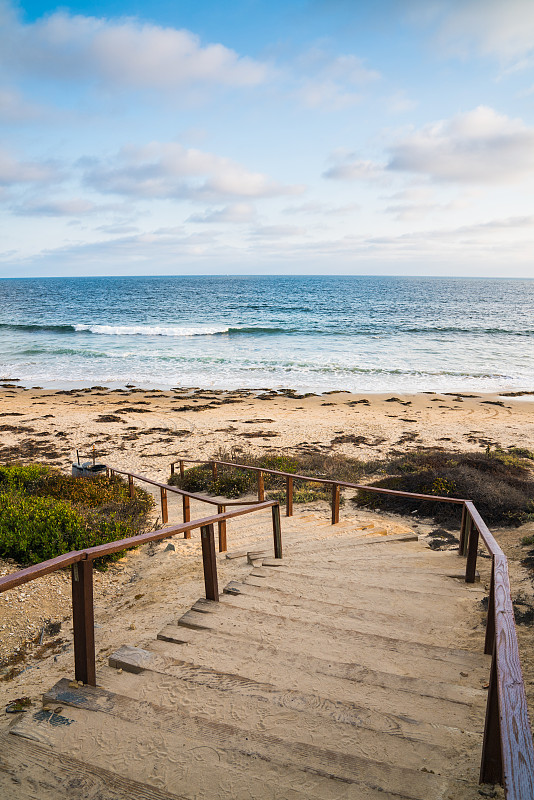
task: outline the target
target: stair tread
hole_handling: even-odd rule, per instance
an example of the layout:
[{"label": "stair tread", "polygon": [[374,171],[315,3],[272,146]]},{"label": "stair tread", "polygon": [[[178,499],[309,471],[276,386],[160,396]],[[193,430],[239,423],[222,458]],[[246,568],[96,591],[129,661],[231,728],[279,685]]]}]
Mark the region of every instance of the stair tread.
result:
[{"label": "stair tread", "polygon": [[432,662],[435,668],[451,668],[468,667],[472,670],[486,670],[490,659],[482,653],[476,653],[471,651],[418,643],[379,633],[362,633],[352,629],[349,636],[344,630],[336,629],[331,625],[318,622],[295,621],[266,613],[254,619],[254,624],[249,624],[246,612],[241,612],[237,609],[231,609],[236,613],[229,615],[230,608],[226,607],[221,613],[203,613],[190,609],[178,621],[179,626],[209,630],[220,629],[231,632],[240,632],[250,638],[260,638],[263,642],[275,638],[284,633],[292,647],[318,647],[323,643],[334,657],[346,657],[348,644],[353,652],[374,651],[374,660],[394,654],[401,665],[423,662]]},{"label": "stair tread", "polygon": [[20,736],[16,737],[7,733],[0,738],[0,795],[9,800],[86,800],[90,798],[94,800],[183,800],[183,796],[137,782],[126,776],[121,776],[102,767],[88,765],[85,761],[58,753],[48,747]]},{"label": "stair tread", "polygon": [[[382,614],[373,616],[370,612],[366,617],[355,610],[347,609],[335,605],[329,608],[319,600],[314,604],[309,604],[302,607],[281,602],[270,602],[266,609],[265,602],[260,598],[244,594],[222,594],[219,602],[211,606],[202,599],[193,605],[192,610],[208,613],[230,613],[238,618],[246,614],[251,623],[274,617],[279,620],[286,620],[308,628],[312,625],[331,626],[335,632],[367,634],[372,635],[378,631],[389,638],[398,638],[406,642],[430,646],[438,638],[446,648],[454,649],[458,641],[458,628],[430,624],[426,630],[422,630],[420,625],[406,617]],[[312,614],[314,622],[309,622]]]},{"label": "stair tread", "polygon": [[[286,771],[294,775],[300,774],[319,789],[339,782],[374,790],[379,787],[388,792],[397,792],[399,786],[410,788],[403,796],[424,800],[451,787],[464,791],[468,784],[447,777],[389,764],[383,761],[281,738],[270,734],[258,734],[224,722],[216,722],[189,715],[182,719],[171,711],[146,701],[141,703],[125,696],[90,687],[82,687],[76,690],[55,686],[50,695],[53,700],[69,705],[65,713],[79,725],[78,735],[85,741],[76,745],[89,747],[89,755],[96,760],[112,757],[117,768],[127,746],[142,740],[146,742],[141,762],[123,764],[122,768],[141,775],[150,774],[154,758],[161,758],[162,753],[172,753],[176,764],[183,758],[188,759],[188,748],[203,747],[209,740],[208,753],[203,755],[203,760],[217,764],[217,770],[227,769],[233,772],[233,779],[239,791],[239,779],[242,772],[243,786],[250,779],[249,770],[241,768],[244,762],[253,763],[256,774],[261,761],[265,778],[273,770]],[[71,740],[64,726],[58,726],[46,732],[56,747],[69,749]],[[120,745],[112,755],[103,751],[102,745],[119,739]],[[19,721],[23,732],[34,722],[31,718]],[[90,744],[97,736],[99,752]],[[165,776],[167,783],[171,777],[172,767]]]}]

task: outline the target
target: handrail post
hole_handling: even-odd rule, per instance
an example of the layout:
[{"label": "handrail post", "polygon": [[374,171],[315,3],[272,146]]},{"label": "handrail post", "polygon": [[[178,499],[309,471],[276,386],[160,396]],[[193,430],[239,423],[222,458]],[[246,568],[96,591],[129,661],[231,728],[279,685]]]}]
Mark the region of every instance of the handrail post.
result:
[{"label": "handrail post", "polygon": [[211,462],[212,478],[214,483],[216,483],[218,478],[217,463],[214,461]]},{"label": "handrail post", "polygon": [[263,473],[260,469],[257,474],[258,499],[259,502],[263,502],[265,498],[264,487],[264,478]]},{"label": "handrail post", "polygon": [[462,512],[460,532],[459,543],[459,556],[464,555],[465,542],[466,538],[466,534],[467,518],[468,514],[467,509],[464,502],[462,506]]},{"label": "handrail post", "polygon": [[339,517],[340,495],[340,488],[338,484],[332,484],[332,524],[335,524],[339,523]]},{"label": "handrail post", "polygon": [[106,467],[106,478],[108,478],[109,480],[110,475],[110,471],[109,467]]},{"label": "handrail post", "polygon": [[168,522],[168,517],[167,494],[167,490],[161,486],[160,491],[161,502],[162,520],[163,525]]},{"label": "handrail post", "polygon": [[[190,498],[186,495],[182,495],[183,515],[183,522],[186,523],[190,521]],[[184,532],[184,538],[191,539],[191,533],[189,530]]]},{"label": "handrail post", "polygon": [[477,557],[479,534],[478,530],[475,526],[471,524],[469,534],[469,539],[467,545],[467,556],[465,580],[466,583],[475,583]]},{"label": "handrail post", "polygon": [[497,657],[496,642],[493,649],[485,722],[479,783],[503,784],[503,772],[502,751],[498,694]]},{"label": "handrail post", "polygon": [[[226,520],[218,521],[218,523],[219,552],[225,552],[227,549],[226,524]],[[226,507],[223,505],[217,505],[218,514],[222,514],[226,512]]]},{"label": "handrail post", "polygon": [[93,577],[92,571],[93,567],[91,560],[83,560],[71,565],[73,625],[74,640],[75,679],[91,686],[96,686],[95,648],[94,639]]},{"label": "handrail post", "polygon": [[293,514],[293,476],[287,476],[286,481],[286,516],[291,517]]},{"label": "handrail post", "polygon": [[135,492],[132,475],[128,475],[129,493],[130,498],[134,498],[135,494]]},{"label": "handrail post", "polygon": [[471,515],[464,505],[465,511],[465,520],[463,536],[460,537],[460,555],[465,557],[467,555],[469,539],[471,531],[473,525]]},{"label": "handrail post", "polygon": [[282,542],[281,531],[280,508],[278,503],[272,506],[272,519],[273,527],[274,549],[274,554],[275,558],[282,559]]},{"label": "handrail post", "polygon": [[174,475],[175,471],[175,462],[172,462],[170,465],[170,472],[171,476]]},{"label": "handrail post", "polygon": [[214,534],[214,527],[212,523],[201,527],[201,538],[203,565],[205,586],[206,599],[219,602],[216,558]]},{"label": "handrail post", "polygon": [[180,476],[183,480],[184,477],[184,473],[185,471],[184,468],[184,461],[182,460],[179,461],[179,466]]}]

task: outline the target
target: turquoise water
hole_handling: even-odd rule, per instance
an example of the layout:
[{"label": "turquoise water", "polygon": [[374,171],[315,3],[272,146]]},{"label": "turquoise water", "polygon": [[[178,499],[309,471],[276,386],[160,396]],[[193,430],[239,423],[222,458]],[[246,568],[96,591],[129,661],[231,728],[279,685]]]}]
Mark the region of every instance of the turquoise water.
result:
[{"label": "turquoise water", "polygon": [[228,277],[161,277],[40,279],[0,280],[0,377],[19,378],[22,385],[52,387],[135,384],[143,387],[288,388],[318,392],[341,389],[357,392],[534,389],[534,280],[367,277]]}]

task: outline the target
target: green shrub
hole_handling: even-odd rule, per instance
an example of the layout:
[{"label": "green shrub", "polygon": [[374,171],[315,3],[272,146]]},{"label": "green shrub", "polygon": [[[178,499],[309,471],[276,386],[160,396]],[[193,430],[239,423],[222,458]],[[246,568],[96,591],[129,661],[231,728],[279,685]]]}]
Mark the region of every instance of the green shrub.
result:
[{"label": "green shrub", "polygon": [[[136,535],[146,526],[148,512],[155,504],[148,493],[136,488],[136,498],[130,498],[127,484],[118,476],[108,479],[103,477],[83,479],[64,475],[43,465],[0,467],[0,556],[12,558],[20,564],[34,564],[61,554]],[[94,562],[98,567],[121,556],[116,554]]]},{"label": "green shrub", "polygon": [[177,473],[170,476],[168,484],[176,486],[190,492],[232,498],[236,498],[255,489],[256,485],[256,478],[254,474],[245,471],[219,467],[217,481],[213,481],[211,466],[200,465],[186,470],[183,478]]},{"label": "green shrub", "polygon": [[[373,486],[415,493],[444,496],[453,496],[472,500],[486,522],[490,524],[517,525],[534,517],[534,481],[529,463],[516,455],[497,451],[482,453],[456,453],[437,450],[433,451],[417,451],[392,460],[386,466],[389,476],[373,483]],[[458,523],[460,516],[459,507],[450,504],[381,495],[360,490],[354,500],[357,505],[375,508],[382,508],[405,514],[415,511],[443,523]]]}]

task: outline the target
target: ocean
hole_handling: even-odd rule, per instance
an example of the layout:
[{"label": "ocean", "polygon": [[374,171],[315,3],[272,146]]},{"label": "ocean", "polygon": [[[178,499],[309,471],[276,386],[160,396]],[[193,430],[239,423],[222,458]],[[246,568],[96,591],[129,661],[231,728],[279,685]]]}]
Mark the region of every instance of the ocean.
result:
[{"label": "ocean", "polygon": [[0,378],[20,378],[20,385],[62,388],[97,385],[120,387],[130,383],[145,388],[195,387],[225,389],[289,388],[316,393],[340,389],[354,392],[487,391],[534,389],[534,280],[385,277],[218,276],[214,277],[147,277],[0,279]]}]

